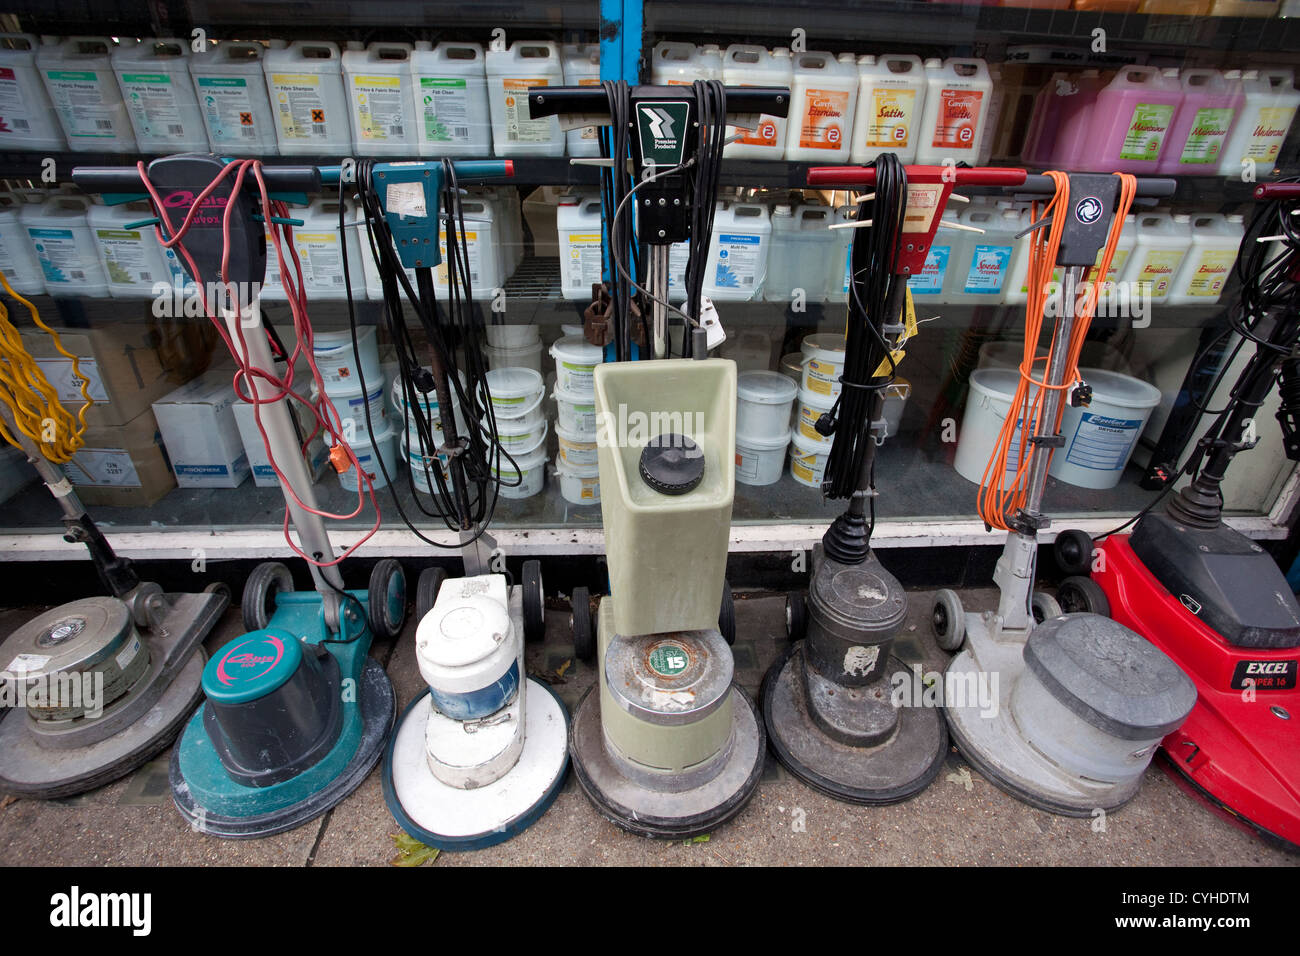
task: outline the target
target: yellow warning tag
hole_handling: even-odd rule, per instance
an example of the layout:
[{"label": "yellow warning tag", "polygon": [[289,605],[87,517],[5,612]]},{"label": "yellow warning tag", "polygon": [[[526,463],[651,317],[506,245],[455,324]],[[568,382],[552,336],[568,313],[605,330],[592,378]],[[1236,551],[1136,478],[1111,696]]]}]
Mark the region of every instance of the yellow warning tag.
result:
[{"label": "yellow warning tag", "polygon": [[904,331],[901,339],[897,345],[901,346],[892,351],[890,358],[883,359],[873,374],[873,378],[885,377],[891,374],[891,358],[894,368],[898,365],[905,355],[905,350],[901,347],[911,338],[917,334],[918,327],[912,294],[910,288],[905,288],[905,304]]}]

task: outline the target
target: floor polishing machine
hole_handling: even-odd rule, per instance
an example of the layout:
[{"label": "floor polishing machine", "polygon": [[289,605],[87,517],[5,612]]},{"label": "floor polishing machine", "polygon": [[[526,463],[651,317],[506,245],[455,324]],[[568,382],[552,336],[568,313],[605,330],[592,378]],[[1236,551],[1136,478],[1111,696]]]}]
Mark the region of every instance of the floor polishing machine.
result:
[{"label": "floor polishing machine", "polygon": [[[667,88],[606,82],[603,87],[529,90],[531,115],[558,115],[562,124],[601,124],[609,258],[610,314],[616,360],[596,366],[594,377],[598,462],[611,594],[599,602],[594,641],[585,589],[574,594],[575,649],[596,652],[598,683],[583,699],[574,715],[570,748],[577,780],[604,817],[630,832],[653,837],[688,837],[709,831],[738,814],[758,786],[765,755],[765,730],[753,701],[734,681],[734,659],[719,626],[733,503],[737,372],[734,362],[706,357],[725,336],[715,310],[702,293],[726,126],[757,122],[759,114],[786,116],[789,96],[787,89],[727,88],[714,80]],[[668,257],[671,244],[688,240],[692,253],[685,272],[686,300],[681,308],[668,303]],[[632,361],[633,313],[639,314],[651,361]],[[669,323],[670,312],[684,320],[677,359]],[[641,255],[633,253],[633,221]]]},{"label": "floor polishing machine", "polygon": [[[520,473],[501,441],[481,342],[484,324],[475,303],[460,185],[468,181],[512,177],[511,161],[430,161],[395,163],[358,162],[341,182],[344,193],[355,191],[369,245],[384,286],[385,318],[397,357],[406,418],[400,425],[413,462],[424,462],[421,487],[410,472],[412,496],[425,516],[442,519],[464,561],[465,577],[449,579],[442,567],[425,568],[417,583],[415,655],[427,688],[405,708],[385,752],[381,779],[387,806],[405,831],[427,845],[449,850],[479,849],[505,841],[538,819],[557,795],[568,767],[568,719],[564,706],[548,685],[526,676],[525,639],[539,640],[544,634],[543,590],[539,561],[525,561],[518,584],[491,570],[492,539],[486,533],[505,475]],[[413,313],[428,343],[429,365],[422,364],[405,319]],[[395,494],[392,501],[412,532],[433,547],[448,547],[417,529]],[[434,268],[447,270],[446,302],[435,300]],[[321,175],[337,181],[342,169],[324,168]],[[418,492],[423,488],[433,500],[432,511]],[[345,270],[351,310],[350,264]],[[340,204],[340,229],[347,228]]]},{"label": "floor polishing machine", "polygon": [[166,749],[201,699],[200,680],[206,658],[201,645],[230,602],[227,586],[216,582],[200,593],[166,593],[156,584],[140,580],[130,561],[117,555],[83,506],[62,468],[81,445],[90,380],[81,375],[76,358],[63,350],[56,334],[42,323],[34,306],[15,293],[1,275],[6,291],[27,307],[37,325],[52,336],[57,349],[71,361],[86,401],[78,415],[69,414],[5,315],[0,318],[0,379],[0,433],[25,454],[62,509],[66,541],[84,544],[108,595],[83,598],[45,612],[13,632],[0,647],[0,668],[18,711],[0,722],[0,791],[27,797],[54,798],[76,794],[118,779]]},{"label": "floor polishing machine", "polygon": [[[153,225],[160,241],[175,249],[238,366],[237,393],[252,404],[286,500],[286,540],[309,565],[316,590],[295,593],[289,568],[277,562],[258,565],[248,579],[241,599],[245,633],[221,648],[202,671],[203,708],[189,722],[171,758],[170,777],[174,804],[196,830],[227,838],[259,837],[294,828],[324,813],[357,788],[378,761],[396,711],[392,687],[381,665],[367,654],[373,639],[394,639],[406,619],[407,589],[402,566],[390,558],[376,563],[367,590],[345,590],[339,566],[369,535],[336,559],[303,457],[289,406],[290,399],[310,405],[328,434],[336,470],[358,469],[358,514],[373,484],[345,440],[341,422],[314,371],[314,397],[302,396],[293,391],[293,367],[300,357],[315,369],[300,266],[294,251],[287,203],[306,203],[306,194],[320,191],[320,172],[313,166],[270,168],[252,160],[226,161],[211,155],[187,154],[157,158],[146,167],[77,168],[73,182],[113,203],[149,199],[156,218],[135,225]],[[283,372],[277,372],[258,299],[268,254],[277,254],[298,342]],[[301,545],[287,535],[291,520]]]},{"label": "floor polishing machine", "polygon": [[[997,611],[965,613],[955,592],[939,591],[932,612],[933,631],[942,648],[958,651],[944,675],[945,712],[953,741],[976,769],[1001,789],[1042,810],[1069,816],[1090,816],[1119,807],[1135,795],[1159,741],[1184,722],[1196,699],[1192,682],[1169,657],[1129,628],[1095,613],[1067,613],[1033,598],[1039,532],[1049,525],[1041,506],[1052,451],[1064,442],[1059,433],[1065,403],[1086,404],[1091,394],[1077,372],[1078,356],[1123,227],[1125,215],[1138,198],[1169,196],[1176,185],[1171,180],[1135,180],[1132,176],[1052,173],[1027,178],[1015,191],[1019,200],[1032,200],[1034,209],[1024,358],[1018,387],[986,471],[978,503],[985,523],[1009,532],[993,578],[1000,591]],[[1042,323],[1051,303],[1056,315],[1047,362],[1035,359]],[[1062,282],[1054,286],[1051,279],[1056,268],[1062,269]]]}]

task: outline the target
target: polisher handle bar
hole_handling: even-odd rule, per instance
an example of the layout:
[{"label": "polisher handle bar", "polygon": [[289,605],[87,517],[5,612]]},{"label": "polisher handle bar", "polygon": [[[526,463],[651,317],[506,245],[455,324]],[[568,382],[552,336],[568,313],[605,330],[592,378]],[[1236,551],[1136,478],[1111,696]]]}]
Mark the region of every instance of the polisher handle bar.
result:
[{"label": "polisher handle bar", "polygon": [[[453,166],[458,180],[470,180],[507,179],[515,177],[514,160],[477,160],[453,161]],[[319,183],[337,187],[345,169],[341,164],[315,167],[319,175]],[[376,163],[376,167],[387,166],[417,166],[440,167],[441,160],[432,159],[407,162]]]},{"label": "polisher handle bar", "polygon": [[[905,167],[908,182],[922,184],[947,182],[956,185],[1004,187],[1018,187],[1029,178],[1025,170],[1016,168],[979,167],[971,168],[925,165],[910,165]],[[875,171],[874,167],[850,166],[821,166],[809,168],[807,176],[809,186],[856,187],[869,187],[875,185]]]},{"label": "polisher handle bar", "polygon": [[[1169,178],[1147,178],[1137,177],[1136,182],[1136,197],[1153,199],[1170,198],[1176,193],[1177,181]],[[1056,193],[1056,184],[1048,175],[1032,174],[1025,177],[1023,184],[1016,188],[1016,193],[1035,194],[1050,197]]]},{"label": "polisher handle bar", "polygon": [[[533,118],[574,114],[586,116],[609,115],[609,98],[601,86],[563,87],[535,87],[530,89],[528,95],[530,114]],[[728,114],[760,114],[785,118],[788,114],[790,94],[788,88],[770,87],[738,87],[726,86],[726,106]],[[660,99],[679,100],[690,87],[674,86],[646,86],[635,86],[636,98],[640,101]]]},{"label": "polisher handle bar", "polygon": [[1256,187],[1253,194],[1256,199],[1267,200],[1283,200],[1300,199],[1300,182],[1281,182],[1261,184]]},{"label": "polisher handle bar", "polygon": [[[72,173],[73,181],[82,191],[107,195],[122,194],[146,194],[146,188],[135,166],[118,167],[76,167]],[[268,166],[263,166],[263,178],[270,193],[311,193],[320,191],[322,179],[320,171],[314,166]]]}]

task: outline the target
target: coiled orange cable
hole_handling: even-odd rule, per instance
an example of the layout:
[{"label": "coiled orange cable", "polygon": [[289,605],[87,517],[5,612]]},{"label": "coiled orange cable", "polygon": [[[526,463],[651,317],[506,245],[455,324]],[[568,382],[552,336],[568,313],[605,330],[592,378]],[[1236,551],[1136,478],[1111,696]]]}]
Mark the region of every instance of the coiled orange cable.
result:
[{"label": "coiled orange cable", "polygon": [[[1049,385],[1046,381],[1047,366],[1040,362],[1041,378],[1035,378],[1035,356],[1051,293],[1050,287],[1067,216],[1070,212],[1069,177],[1061,171],[1046,172],[1056,185],[1055,195],[1045,204],[1034,202],[1031,221],[1038,222],[1043,215],[1052,215],[1051,226],[1032,233],[1025,329],[1025,351],[1016,392],[983,475],[977,501],[978,513],[984,522],[995,529],[1008,530],[1010,519],[1027,504],[1030,473],[1037,454],[1051,455],[1053,448],[1028,441],[1028,435],[1058,434],[1066,402],[1059,403],[1050,429],[1044,427],[1045,399],[1049,389],[1059,391],[1072,388],[1079,379],[1078,360],[1095,310],[1102,282],[1108,274],[1137,188],[1135,176],[1117,173],[1122,183],[1113,219],[1100,262],[1089,270],[1082,285],[1076,289],[1075,318],[1067,345],[1067,362],[1062,382]],[[1007,484],[1011,462],[1015,461],[1014,478]],[[1049,357],[1058,346],[1054,332]]]}]

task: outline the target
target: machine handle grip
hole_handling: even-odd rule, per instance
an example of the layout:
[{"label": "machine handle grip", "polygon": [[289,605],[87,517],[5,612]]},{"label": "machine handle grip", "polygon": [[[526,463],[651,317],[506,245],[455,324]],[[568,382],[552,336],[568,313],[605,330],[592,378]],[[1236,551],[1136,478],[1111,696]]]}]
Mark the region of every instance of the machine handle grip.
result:
[{"label": "machine handle grip", "polygon": [[1278,183],[1267,183],[1256,186],[1254,193],[1255,198],[1263,200],[1284,200],[1300,198],[1300,182],[1280,182]]},{"label": "machine handle grip", "polygon": [[[146,192],[144,184],[136,168],[129,166],[115,167],[75,167],[72,172],[72,180],[79,188],[88,193],[107,194],[138,194]],[[321,175],[315,166],[264,166],[262,172],[269,192],[282,193],[307,193],[320,191]]]},{"label": "machine handle grip", "polygon": [[[474,180],[513,178],[515,174],[513,160],[472,160],[468,161],[455,161],[453,165],[458,176]],[[318,166],[321,182],[332,186],[337,185],[344,169],[341,165]],[[440,164],[440,160],[430,160],[426,163],[431,166]]]},{"label": "machine handle grip", "polygon": [[[942,166],[909,165],[905,167],[909,182],[943,182],[945,174],[955,185],[972,185],[1014,187],[1026,181],[1026,173],[1024,169],[987,167],[969,168]],[[873,186],[875,182],[875,168],[858,166],[827,166],[809,168],[807,176],[809,186]]]},{"label": "machine handle grip", "polygon": [[[1168,198],[1175,194],[1178,182],[1169,178],[1150,178],[1138,177],[1137,182],[1136,198]],[[1039,174],[1026,176],[1023,186],[1018,187],[1016,191],[1022,193],[1034,193],[1049,196],[1055,193],[1055,184],[1049,176]]]},{"label": "machine handle grip", "polygon": [[[533,87],[528,92],[530,115],[534,118],[572,114],[593,115],[609,113],[609,101],[604,89],[598,86],[582,87]],[[779,117],[788,116],[790,94],[788,88],[772,87],[727,87],[726,92],[727,114],[762,114]],[[681,97],[683,87],[637,86],[637,100],[653,100],[661,89],[663,99],[677,99]]]}]

